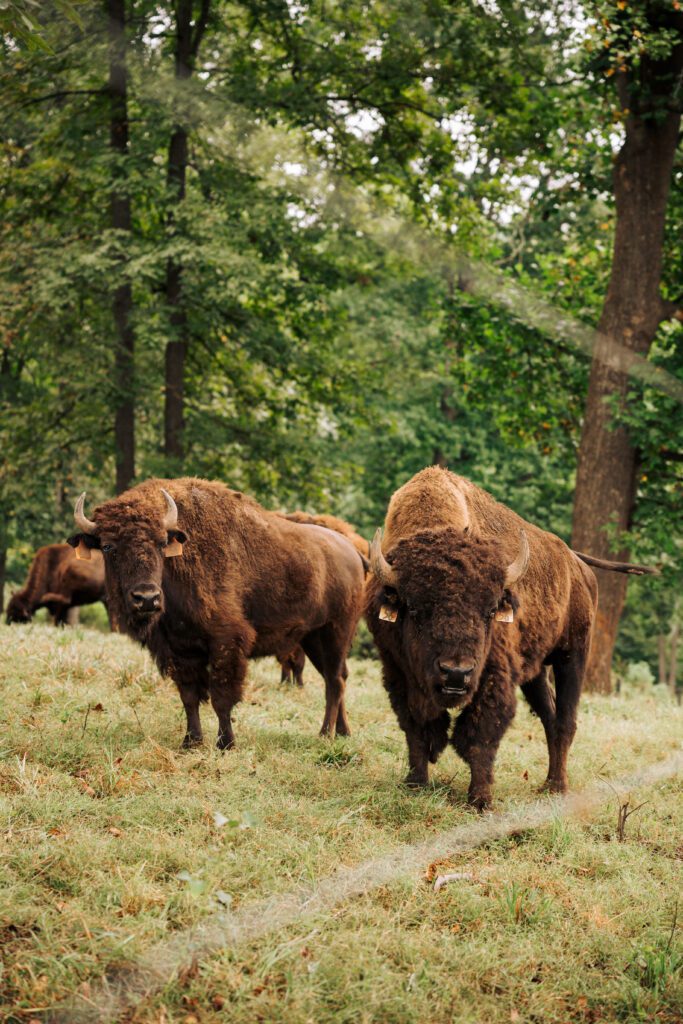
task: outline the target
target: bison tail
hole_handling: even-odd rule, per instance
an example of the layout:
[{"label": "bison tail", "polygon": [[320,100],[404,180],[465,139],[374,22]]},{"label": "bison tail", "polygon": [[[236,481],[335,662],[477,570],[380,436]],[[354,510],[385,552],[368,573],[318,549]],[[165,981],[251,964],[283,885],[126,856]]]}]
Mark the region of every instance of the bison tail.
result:
[{"label": "bison tail", "polygon": [[611,561],[595,557],[575,550],[574,554],[585,563],[591,566],[606,570],[635,575],[660,575],[660,571],[656,568],[625,562],[619,562]]}]

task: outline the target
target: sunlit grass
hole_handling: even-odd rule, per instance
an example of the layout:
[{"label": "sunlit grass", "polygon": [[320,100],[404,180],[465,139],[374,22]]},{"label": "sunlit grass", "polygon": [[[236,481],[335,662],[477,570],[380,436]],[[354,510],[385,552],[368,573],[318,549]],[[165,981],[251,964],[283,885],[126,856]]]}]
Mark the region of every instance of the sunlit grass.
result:
[{"label": "sunlit grass", "polygon": [[[34,626],[0,628],[3,721],[0,731],[0,1018],[25,1021],[30,1007],[51,1006],[107,970],[130,963],[150,945],[221,907],[237,908],[330,875],[338,865],[353,865],[476,817],[466,806],[467,771],[451,750],[443,754],[428,791],[415,795],[398,785],[406,770],[404,743],[380,684],[377,663],[353,662],[349,684],[350,740],[329,742],[316,736],[323,716],[322,682],[307,665],[305,690],[282,688],[274,661],[251,665],[249,692],[236,717],[237,750],[223,755],[212,748],[217,726],[210,708],[203,709],[207,746],[181,753],[184,718],[179,699],[142,650],[116,635]],[[604,807],[587,822],[564,821],[493,844],[439,867],[471,875],[436,892],[423,877],[399,881],[342,904],[328,919],[316,918],[205,962],[137,1010],[138,1021],[226,1020],[246,1021],[501,1021],[680,1020],[681,976],[680,929],[671,930],[681,866],[683,819],[679,789],[674,782],[637,795],[649,802],[627,822],[625,843],[615,840],[617,800],[607,789]],[[680,746],[682,713],[663,696],[584,699],[569,771],[576,789],[663,758]],[[497,810],[531,799],[545,774],[545,744],[540,724],[522,707],[500,750],[495,794]]]}]

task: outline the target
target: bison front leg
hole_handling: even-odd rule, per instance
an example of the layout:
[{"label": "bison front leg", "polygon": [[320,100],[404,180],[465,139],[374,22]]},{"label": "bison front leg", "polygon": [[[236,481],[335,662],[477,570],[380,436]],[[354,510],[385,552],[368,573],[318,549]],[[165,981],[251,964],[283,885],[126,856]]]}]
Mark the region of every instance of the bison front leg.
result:
[{"label": "bison front leg", "polygon": [[233,708],[242,698],[248,663],[246,655],[237,641],[218,644],[212,653],[209,686],[209,693],[212,706],[218,718],[217,748],[221,750],[231,749],[235,743],[231,717]]},{"label": "bison front leg", "polygon": [[200,745],[203,741],[203,737],[199,710],[200,702],[208,700],[208,678],[206,664],[192,660],[169,665],[166,670],[177,686],[186,715],[186,731],[182,743],[184,750]]},{"label": "bison front leg", "polygon": [[509,678],[490,675],[482,681],[472,701],[457,718],[452,740],[455,750],[470,767],[471,777],[468,793],[468,803],[480,811],[490,808],[492,801],[492,789],[494,778],[493,768],[497,751],[503,736],[513,719],[516,705],[516,698],[514,686]]}]

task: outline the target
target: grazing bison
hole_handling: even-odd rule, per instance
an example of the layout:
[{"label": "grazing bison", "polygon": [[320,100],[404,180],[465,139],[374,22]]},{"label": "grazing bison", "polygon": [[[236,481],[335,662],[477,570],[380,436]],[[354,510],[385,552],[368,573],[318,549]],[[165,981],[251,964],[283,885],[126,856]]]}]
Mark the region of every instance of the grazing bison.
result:
[{"label": "grazing bison", "polygon": [[92,521],[84,516],[84,494],[77,501],[74,518],[81,532],[69,541],[83,557],[95,546],[104,553],[108,599],[122,629],[150,649],[161,672],[176,682],[187,716],[186,747],[202,740],[199,703],[210,699],[219,721],[218,748],[233,747],[232,709],[241,698],[249,658],[271,655],[283,657],[299,643],[325,680],[326,708],[321,733],[349,734],[344,701],[346,657],[362,607],[364,572],[359,556],[350,543],[330,530],[290,522],[262,508],[256,501],[219,483],[189,479],[148,481],[95,508]]},{"label": "grazing bison", "polygon": [[[596,609],[597,583],[585,556],[573,552],[556,536],[530,524],[469,481],[437,466],[420,472],[394,494],[389,505],[383,544],[379,530],[371,546],[371,572],[366,589],[366,618],[382,657],[384,685],[407,741],[409,762],[408,784],[418,786],[428,782],[428,762],[435,763],[448,742],[452,711],[458,713],[450,740],[471,769],[468,801],[480,810],[490,806],[494,760],[500,742],[514,715],[517,683],[544,727],[549,751],[549,767],[545,789],[564,793],[567,785],[566,761],[576,728],[576,713]],[[653,571],[641,567],[590,559],[601,567],[633,572]],[[555,673],[555,694],[547,679],[550,665]]]},{"label": "grazing bison", "polygon": [[[307,525],[314,525],[327,528],[343,535],[351,542],[362,557],[365,565],[369,556],[369,542],[357,533],[351,525],[336,517],[326,514],[315,515],[296,510],[290,513],[279,513],[285,518],[291,521]],[[279,659],[281,667],[281,684],[294,682],[298,686],[304,686],[303,673],[305,665],[305,655],[303,650],[298,644],[285,658]]]},{"label": "grazing bison", "polygon": [[51,544],[38,549],[33,559],[25,586],[13,594],[8,604],[6,620],[8,624],[29,622],[39,608],[46,607],[54,619],[55,625],[62,625],[68,621],[74,610],[83,605],[105,600],[104,579],[104,563],[99,551],[90,562],[86,563],[77,559],[72,548],[67,544]]}]

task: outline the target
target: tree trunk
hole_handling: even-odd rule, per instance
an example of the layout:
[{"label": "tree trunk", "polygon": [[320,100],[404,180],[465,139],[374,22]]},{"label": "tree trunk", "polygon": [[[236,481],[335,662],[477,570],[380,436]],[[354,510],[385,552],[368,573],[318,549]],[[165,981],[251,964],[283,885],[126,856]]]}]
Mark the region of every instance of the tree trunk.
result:
[{"label": "tree trunk", "polygon": [[[174,471],[180,471],[185,453],[184,434],[184,402],[185,364],[189,343],[188,321],[183,302],[183,265],[172,257],[167,260],[166,279],[166,301],[169,313],[170,339],[166,346],[165,369],[164,452]],[[210,0],[200,0],[197,17],[193,24],[194,0],[180,0],[175,4],[176,20],[175,49],[175,78],[177,88],[191,77],[200,43],[205,31],[210,7]],[[169,235],[173,235],[177,212],[185,197],[188,156],[188,129],[180,120],[174,126],[169,145],[167,172],[167,182],[171,199],[167,220]]]},{"label": "tree trunk", "polygon": [[[610,282],[598,327],[599,335],[594,350],[578,460],[571,547],[602,557],[626,561],[629,553],[622,542],[611,543],[610,532],[615,530],[617,538],[630,526],[637,485],[637,448],[625,427],[612,424],[611,402],[624,407],[629,383],[627,373],[615,366],[614,355],[647,354],[661,321],[667,317],[660,292],[664,226],[681,113],[670,109],[653,118],[652,111],[637,113],[638,101],[625,74],[618,75],[621,106],[626,116],[626,139],[615,161],[614,188],[616,207],[616,229]],[[626,591],[626,576],[596,569],[599,582],[599,604],[585,686],[592,691],[609,693],[612,689],[610,673],[614,645]],[[678,45],[667,62],[649,64],[650,89],[663,94],[663,80],[670,92],[672,74],[683,67],[683,45]]]},{"label": "tree trunk", "polygon": [[[110,199],[111,224],[114,231],[131,232],[131,210],[124,165],[128,155],[129,141],[125,23],[125,0],[107,0],[109,23],[110,58],[109,77],[110,111],[110,145],[117,162],[114,168],[114,182]],[[129,487],[135,475],[134,334],[131,319],[133,302],[131,284],[125,281],[116,286],[113,297],[113,313],[116,335],[115,362],[114,370],[116,389],[115,434],[116,492],[120,493]]]},{"label": "tree trunk", "polygon": [[677,682],[677,667],[678,645],[680,634],[680,628],[678,623],[674,623],[670,636],[669,653],[669,663],[668,684],[671,690],[672,694],[676,694]]},{"label": "tree trunk", "polygon": [[658,683],[661,685],[667,685],[667,642],[666,644],[667,639],[664,634],[660,634],[657,636],[658,648]]},{"label": "tree trunk", "polygon": [[[182,303],[182,266],[172,258],[167,261],[166,284],[166,299],[169,312],[171,339],[167,343],[165,357],[165,456],[177,462],[179,469],[184,455],[184,373],[187,350],[187,318]],[[188,154],[188,138],[185,130],[177,126],[170,141],[167,179],[169,187],[174,190],[176,203],[182,203],[186,192],[186,173]],[[169,226],[173,224],[174,216],[172,211],[169,215]],[[180,77],[176,69],[176,78]]]},{"label": "tree trunk", "polygon": [[6,572],[7,544],[6,537],[4,531],[0,529],[0,614],[2,614],[4,610],[4,597]]}]

